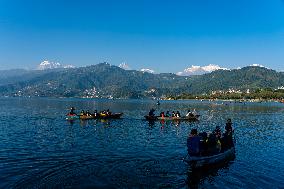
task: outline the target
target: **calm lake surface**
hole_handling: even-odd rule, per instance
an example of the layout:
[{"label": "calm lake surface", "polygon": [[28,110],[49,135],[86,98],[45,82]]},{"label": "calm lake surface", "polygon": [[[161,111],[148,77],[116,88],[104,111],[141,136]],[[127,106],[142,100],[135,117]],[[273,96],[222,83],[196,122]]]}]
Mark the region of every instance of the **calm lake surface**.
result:
[{"label": "calm lake surface", "polygon": [[[146,100],[101,100],[79,99],[29,98],[0,98],[0,188],[284,188],[284,104],[276,103],[233,103],[190,101],[162,101],[160,106],[156,106],[156,101]],[[181,160],[186,156],[186,141],[188,134],[192,128],[196,128],[200,131],[212,131],[218,124],[223,130],[227,118],[231,118],[235,129],[236,147],[235,159],[210,169],[193,170]],[[178,110],[185,115],[188,108],[195,108],[201,116],[199,122],[168,122],[162,123],[158,122],[150,123],[142,118],[153,107],[158,111]],[[77,112],[81,110],[109,109],[113,112],[124,112],[123,119],[106,121],[98,120],[67,122],[64,116],[72,105],[76,108]]]}]

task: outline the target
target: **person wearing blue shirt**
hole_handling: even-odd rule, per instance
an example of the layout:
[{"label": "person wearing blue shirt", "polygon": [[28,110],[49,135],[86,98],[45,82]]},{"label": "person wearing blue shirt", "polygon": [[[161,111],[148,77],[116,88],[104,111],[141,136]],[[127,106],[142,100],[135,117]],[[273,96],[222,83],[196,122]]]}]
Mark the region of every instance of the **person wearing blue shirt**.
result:
[{"label": "person wearing blue shirt", "polygon": [[188,154],[191,156],[199,156],[200,154],[200,142],[201,138],[202,137],[198,136],[197,129],[192,129],[190,134],[187,140]]}]

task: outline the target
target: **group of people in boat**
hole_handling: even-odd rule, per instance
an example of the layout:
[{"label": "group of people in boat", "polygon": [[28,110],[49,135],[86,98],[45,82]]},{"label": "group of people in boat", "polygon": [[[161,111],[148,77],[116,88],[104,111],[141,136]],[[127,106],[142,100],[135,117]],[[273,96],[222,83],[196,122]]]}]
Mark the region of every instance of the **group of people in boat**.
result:
[{"label": "group of people in boat", "polygon": [[70,111],[67,115],[68,116],[93,116],[95,117],[100,116],[108,116],[112,114],[109,109],[105,110],[103,110],[99,112],[96,110],[95,109],[93,113],[91,113],[88,109],[87,111],[83,110],[81,110],[80,114],[76,114],[75,112],[75,108],[73,106],[72,108],[71,106]]},{"label": "group of people in boat", "polygon": [[[175,111],[169,112],[171,111],[166,111],[166,113],[164,112],[160,112],[159,118],[160,117],[181,117],[181,115],[179,111]],[[194,108],[194,111],[192,111],[188,110],[187,114],[184,116],[189,117],[193,117],[197,115],[197,113]],[[149,114],[148,114],[150,117],[154,117],[155,115],[155,109],[152,108],[149,112]]]},{"label": "group of people in boat", "polygon": [[233,147],[234,146],[233,137],[233,131],[231,119],[228,119],[225,127],[225,131],[223,134],[219,126],[216,127],[213,132],[209,134],[205,132],[199,133],[198,133],[197,129],[192,129],[188,138],[187,141],[188,154],[191,156],[208,156],[215,155],[219,153],[223,152]]}]

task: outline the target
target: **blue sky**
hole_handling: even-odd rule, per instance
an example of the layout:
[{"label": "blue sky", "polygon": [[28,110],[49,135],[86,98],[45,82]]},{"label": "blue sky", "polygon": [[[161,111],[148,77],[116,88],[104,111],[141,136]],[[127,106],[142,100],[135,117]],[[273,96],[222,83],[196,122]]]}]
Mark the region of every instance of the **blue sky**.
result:
[{"label": "blue sky", "polygon": [[0,69],[21,68],[35,68],[41,61],[46,60],[79,66],[91,65],[106,61],[116,66],[125,61],[132,69],[150,68],[158,72],[179,72],[192,65],[204,66],[210,64],[214,64],[228,68],[242,67],[253,64],[261,64],[267,67],[278,70],[284,70],[284,0],[278,0],[168,0],[103,0],[99,1],[93,0],[70,0],[66,1],[54,0],[0,0]]}]

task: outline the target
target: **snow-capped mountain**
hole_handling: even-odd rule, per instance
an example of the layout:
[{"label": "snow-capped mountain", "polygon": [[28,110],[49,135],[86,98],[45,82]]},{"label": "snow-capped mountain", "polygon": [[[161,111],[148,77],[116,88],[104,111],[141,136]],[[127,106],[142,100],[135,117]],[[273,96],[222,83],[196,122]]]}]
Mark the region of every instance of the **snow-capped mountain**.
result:
[{"label": "snow-capped mountain", "polygon": [[70,68],[75,68],[75,66],[71,65],[61,65],[60,63],[56,62],[51,62],[47,60],[46,60],[42,62],[38,65],[37,70],[43,70],[50,69],[65,68],[65,69]]},{"label": "snow-capped mountain", "polygon": [[145,68],[144,68],[139,71],[151,73],[153,74],[155,71],[151,69]]},{"label": "snow-capped mountain", "polygon": [[131,70],[130,66],[126,63],[124,62],[118,65],[120,66],[117,66],[125,70]]},{"label": "snow-capped mountain", "polygon": [[192,65],[191,67],[185,69],[181,72],[179,72],[176,74],[182,76],[197,75],[201,75],[207,73],[209,73],[216,70],[228,70],[227,68],[223,68],[217,65],[211,64],[210,64],[206,66],[196,66]]}]

